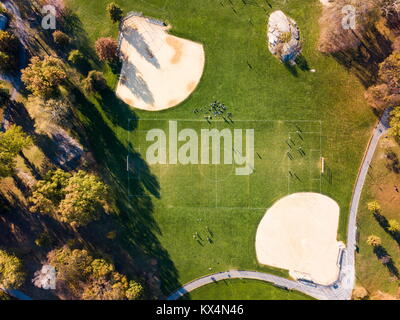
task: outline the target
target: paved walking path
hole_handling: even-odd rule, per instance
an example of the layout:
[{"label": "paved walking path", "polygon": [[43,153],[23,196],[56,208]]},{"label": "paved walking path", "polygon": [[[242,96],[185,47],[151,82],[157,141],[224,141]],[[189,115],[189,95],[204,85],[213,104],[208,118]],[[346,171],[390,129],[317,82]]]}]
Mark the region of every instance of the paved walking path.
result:
[{"label": "paved walking path", "polygon": [[382,136],[387,133],[389,127],[388,122],[390,110],[388,109],[384,113],[374,131],[370,141],[359,172],[353,194],[350,211],[347,240],[347,247],[341,253],[340,261],[341,263],[339,278],[336,282],[329,286],[324,286],[304,281],[294,281],[262,272],[248,271],[237,271],[235,270],[211,274],[195,280],[184,285],[167,297],[167,300],[177,300],[182,296],[198,288],[211,283],[223,280],[236,279],[250,279],[264,281],[289,290],[296,290],[315,298],[322,300],[347,300],[351,299],[352,290],[354,286],[355,278],[355,260],[356,238],[357,231],[356,222],[356,218],[361,194],[372,159],[379,141]]}]

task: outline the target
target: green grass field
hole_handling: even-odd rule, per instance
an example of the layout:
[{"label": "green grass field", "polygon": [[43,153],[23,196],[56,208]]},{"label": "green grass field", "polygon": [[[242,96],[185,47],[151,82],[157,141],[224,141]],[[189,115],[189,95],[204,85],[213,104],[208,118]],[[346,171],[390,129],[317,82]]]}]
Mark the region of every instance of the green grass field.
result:
[{"label": "green grass field", "polygon": [[[135,1],[118,0],[125,12],[140,11],[150,16],[165,20],[172,25],[172,34],[200,42],[205,46],[206,64],[202,79],[196,91],[183,103],[172,109],[155,113],[133,110],[110,95],[106,97],[78,97],[78,108],[96,157],[103,166],[118,197],[120,221],[126,230],[119,240],[135,261],[140,262],[139,253],[155,257],[165,293],[174,290],[178,285],[209,273],[227,270],[233,268],[265,271],[288,277],[286,272],[259,265],[256,260],[254,243],[257,226],[265,212],[277,199],[290,193],[301,191],[315,191],[324,193],[336,200],[341,208],[339,238],[345,241],[349,204],[359,165],[375,119],[363,99],[364,89],[355,77],[348,73],[333,58],[317,53],[318,23],[321,8],[318,0],[269,1],[275,10],[281,9],[299,23],[303,41],[303,55],[310,69],[316,69],[315,74],[298,68],[289,70],[269,53],[266,44],[266,30],[268,14],[273,11],[261,0],[252,1],[253,5],[244,6],[242,0],[231,0],[237,13],[233,11],[228,1],[202,0],[198,1],[162,0]],[[146,128],[166,128],[168,119],[186,119],[196,131],[209,126],[206,121],[193,121],[200,119],[192,110],[207,105],[215,100],[223,102],[233,114],[236,128],[255,128],[255,148],[262,158],[255,157],[255,173],[250,176],[232,176],[232,166],[156,165],[148,166],[145,161],[145,141],[143,133]],[[109,0],[88,1],[68,0],[81,22],[80,40],[92,43],[100,36],[117,36],[119,28],[111,23],[104,9]],[[303,144],[307,156],[290,161],[287,157],[288,146],[285,141],[290,137]],[[106,66],[102,66],[110,85],[115,86],[119,77]],[[319,155],[326,157],[326,175],[319,176]],[[298,173],[301,181],[289,179],[288,170]],[[296,136],[296,123],[304,133],[304,142]],[[199,244],[192,236],[197,232],[202,239]],[[130,174],[126,169],[127,154],[130,160]],[[220,123],[219,128],[227,125]]]},{"label": "green grass field", "polygon": [[386,150],[390,150],[398,156],[400,153],[400,149],[397,143],[391,138],[388,139],[382,138],[372,163],[362,196],[358,216],[359,244],[359,253],[356,257],[356,268],[358,285],[365,287],[371,295],[378,290],[388,293],[395,296],[398,294],[398,280],[390,270],[382,264],[374,253],[372,247],[367,244],[366,241],[369,235],[376,235],[380,237],[382,241],[382,246],[392,258],[395,270],[400,267],[400,254],[398,242],[385,230],[368,210],[366,205],[370,201],[376,200],[381,204],[382,210],[382,214],[386,220],[395,219],[400,222],[400,214],[398,210],[398,203],[400,196],[395,190],[394,186],[398,186],[399,180],[398,173],[394,170],[398,170],[398,165],[385,157]]},{"label": "green grass field", "polygon": [[226,280],[223,281],[207,285],[196,290],[183,297],[183,299],[200,300],[312,300],[314,299],[295,291],[290,291],[278,288],[266,283],[254,280]]}]

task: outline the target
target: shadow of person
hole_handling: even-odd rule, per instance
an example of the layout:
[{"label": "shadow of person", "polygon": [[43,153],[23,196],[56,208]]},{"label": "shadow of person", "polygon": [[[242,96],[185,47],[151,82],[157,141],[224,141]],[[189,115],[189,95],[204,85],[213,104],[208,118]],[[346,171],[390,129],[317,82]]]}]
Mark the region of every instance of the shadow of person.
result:
[{"label": "shadow of person", "polygon": [[310,68],[306,59],[303,55],[299,55],[296,59],[295,61],[297,66],[303,71],[310,71]]}]

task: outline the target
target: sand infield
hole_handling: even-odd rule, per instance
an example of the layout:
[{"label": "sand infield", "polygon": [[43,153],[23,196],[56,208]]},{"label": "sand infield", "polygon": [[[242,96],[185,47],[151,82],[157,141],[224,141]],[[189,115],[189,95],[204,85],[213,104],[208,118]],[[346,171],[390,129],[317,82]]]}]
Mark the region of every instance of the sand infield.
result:
[{"label": "sand infield", "polygon": [[337,280],[340,268],[338,263],[340,250],[344,245],[336,240],[340,209],[337,203],[327,196],[316,193],[296,193],[278,200],[266,213],[259,225],[256,236],[256,251],[258,261],[262,264],[289,270],[290,274],[293,278],[310,280],[318,284],[329,285]]},{"label": "sand infield", "polygon": [[170,35],[167,27],[158,24],[145,17],[134,16],[125,20],[121,32],[120,52],[123,59],[121,74],[116,92],[117,96],[130,106],[140,109],[151,111],[158,111],[173,107],[185,100],[196,88],[201,78],[205,63],[205,55],[203,46],[198,43]]}]

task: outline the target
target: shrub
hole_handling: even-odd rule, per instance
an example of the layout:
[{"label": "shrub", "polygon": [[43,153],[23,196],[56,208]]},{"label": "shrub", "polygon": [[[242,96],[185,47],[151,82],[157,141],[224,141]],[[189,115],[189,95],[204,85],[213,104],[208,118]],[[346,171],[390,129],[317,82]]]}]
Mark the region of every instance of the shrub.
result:
[{"label": "shrub", "polygon": [[112,2],[107,5],[106,9],[109,14],[110,17],[114,23],[121,21],[123,16],[123,11],[116,3]]},{"label": "shrub", "polygon": [[101,38],[96,41],[95,46],[96,52],[98,56],[101,61],[113,62],[117,59],[117,55],[118,47],[117,43],[113,38],[109,37],[107,38]]},{"label": "shrub", "polygon": [[81,65],[86,62],[85,56],[83,55],[81,51],[77,50],[73,50],[69,53],[68,60],[69,62],[75,65]]},{"label": "shrub", "polygon": [[102,72],[96,71],[94,70],[89,72],[88,76],[84,79],[83,84],[84,89],[88,92],[92,92],[105,90],[107,87],[107,83],[104,77]]},{"label": "shrub", "polygon": [[53,32],[52,36],[55,43],[57,45],[62,48],[64,48],[68,46],[71,42],[71,38],[68,35],[61,31],[58,30]]}]

